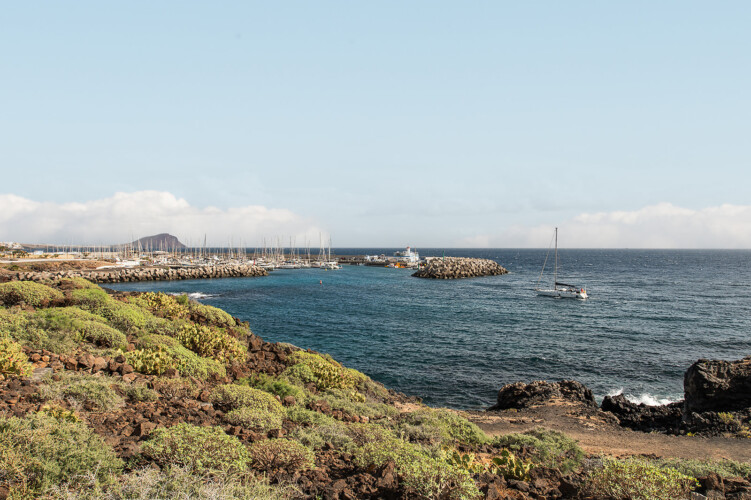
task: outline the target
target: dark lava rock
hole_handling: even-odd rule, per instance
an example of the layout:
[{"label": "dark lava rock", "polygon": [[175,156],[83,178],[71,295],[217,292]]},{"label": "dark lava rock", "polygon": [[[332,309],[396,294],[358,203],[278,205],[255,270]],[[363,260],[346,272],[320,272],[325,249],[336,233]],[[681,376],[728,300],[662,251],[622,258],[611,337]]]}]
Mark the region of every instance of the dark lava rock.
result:
[{"label": "dark lava rock", "polygon": [[666,432],[677,432],[682,419],[683,402],[677,402],[661,406],[650,406],[643,404],[636,404],[629,401],[622,395],[606,396],[603,400],[601,407],[603,411],[611,412],[618,417],[621,426],[640,431],[647,432],[655,431]]},{"label": "dark lava rock", "polygon": [[684,378],[685,403],[684,408],[686,413],[692,412],[741,410],[751,407],[751,356],[738,361],[706,360],[702,359],[693,364],[687,371]]},{"label": "dark lava rock", "polygon": [[535,381],[528,384],[521,382],[505,385],[499,390],[496,404],[488,409],[489,411],[509,409],[520,409],[547,402],[553,399],[559,399],[567,401],[583,403],[589,406],[597,407],[592,391],[582,384],[571,380],[563,380],[558,382]]}]

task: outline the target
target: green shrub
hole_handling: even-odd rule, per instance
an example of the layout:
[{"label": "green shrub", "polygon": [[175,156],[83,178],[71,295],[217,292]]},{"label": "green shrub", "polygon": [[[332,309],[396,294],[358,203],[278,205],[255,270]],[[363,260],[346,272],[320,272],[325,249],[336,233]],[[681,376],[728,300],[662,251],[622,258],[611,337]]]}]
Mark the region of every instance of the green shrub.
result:
[{"label": "green shrub", "polygon": [[28,358],[19,344],[10,338],[0,338],[0,374],[7,375],[14,375],[23,377],[27,377],[31,375],[33,371],[33,367]]},{"label": "green shrub", "polygon": [[703,477],[713,473],[723,477],[736,477],[751,478],[751,463],[747,462],[740,462],[726,459],[718,460],[694,460],[674,458],[668,459],[659,459],[651,461],[656,465],[662,468],[672,468],[683,474],[693,477]]},{"label": "green shrub", "polygon": [[110,378],[76,373],[64,373],[60,380],[50,382],[39,387],[39,394],[42,399],[49,400],[63,399],[82,406],[89,411],[107,412],[123,405],[123,400],[114,389],[115,385]]},{"label": "green shrub", "polygon": [[212,474],[210,479],[185,466],[169,466],[159,470],[149,467],[121,476],[117,486],[109,488],[107,494],[96,492],[96,484],[90,485],[91,497],[88,491],[77,490],[75,495],[69,495],[70,488],[65,485],[50,492],[52,498],[62,498],[119,500],[126,499],[182,499],[251,500],[290,500],[303,497],[301,491],[291,484],[271,484],[265,476],[255,474],[250,471],[231,473]]},{"label": "green shrub", "polygon": [[243,360],[248,349],[236,339],[224,331],[215,327],[211,327],[193,324],[188,324],[181,327],[175,336],[184,346],[203,357],[209,358],[226,363],[230,363],[234,361]]},{"label": "green shrub", "polygon": [[529,478],[529,474],[532,464],[524,461],[516,456],[508,450],[504,449],[499,457],[492,457],[490,469],[493,473],[502,476],[507,479],[511,479],[527,481]]},{"label": "green shrub", "polygon": [[12,281],[5,283],[0,283],[0,304],[8,306],[19,304],[25,304],[34,307],[47,307],[52,301],[64,299],[63,293],[48,286],[30,281]]},{"label": "green shrub", "polygon": [[145,456],[154,460],[163,466],[188,466],[198,473],[227,472],[239,472],[246,468],[249,462],[249,456],[245,447],[236,437],[227,435],[220,427],[200,427],[185,423],[181,423],[169,428],[160,428],[152,432],[150,439],[143,444],[142,452]]},{"label": "green shrub", "polygon": [[5,311],[0,308],[0,335],[10,336],[25,346],[37,349],[45,349],[58,354],[66,354],[76,347],[80,339],[80,334],[67,330],[45,330],[39,326],[41,310],[31,313],[24,313],[20,311]]},{"label": "green shrub", "polygon": [[350,450],[354,442],[348,434],[346,424],[332,418],[332,422],[310,427],[298,427],[289,434],[291,438],[312,449],[316,450],[321,448],[327,443],[331,444],[335,449]]},{"label": "green shrub", "polygon": [[190,314],[192,320],[212,326],[223,327],[235,327],[236,325],[235,319],[228,313],[220,309],[193,301],[190,301],[188,306]]},{"label": "green shrub", "polygon": [[322,399],[326,401],[332,409],[339,410],[351,415],[366,416],[370,418],[382,418],[386,416],[394,416],[398,415],[398,410],[391,406],[380,403],[365,403],[365,399],[363,395],[353,390],[328,389],[316,395],[316,399]]},{"label": "green shrub", "polygon": [[51,485],[63,483],[76,483],[88,475],[94,475],[98,480],[106,482],[121,470],[122,464],[108,445],[82,423],[58,419],[41,413],[27,415],[25,418],[9,417],[0,417],[0,470],[5,473],[4,481],[11,487],[12,495],[34,497]]},{"label": "green shrub", "polygon": [[74,289],[99,289],[100,287],[94,283],[84,278],[80,277],[75,277],[71,278],[63,278],[59,280],[59,285],[64,287],[67,286]]},{"label": "green shrub", "polygon": [[223,384],[215,387],[210,396],[210,400],[216,405],[226,409],[237,409],[243,407],[251,409],[260,412],[264,412],[272,414],[282,418],[286,413],[284,408],[275,397],[266,392],[246,386],[231,384]]},{"label": "green shrub", "polygon": [[186,348],[178,341],[174,338],[162,335],[149,335],[140,339],[140,347],[145,350],[150,351],[156,351],[161,350],[167,353],[176,363],[176,368],[181,375],[187,377],[194,377],[198,379],[204,380],[213,375],[220,376],[226,376],[226,370],[224,365],[215,360],[201,357],[195,353]]},{"label": "green shrub", "polygon": [[75,303],[84,307],[89,310],[94,311],[103,310],[108,304],[114,300],[102,289],[99,287],[94,287],[90,288],[82,288],[71,291],[71,298]]},{"label": "green shrub", "polygon": [[602,468],[593,470],[588,476],[586,486],[588,491],[599,498],[603,497],[619,499],[640,500],[671,500],[679,498],[687,498],[689,492],[697,486],[697,480],[670,468],[661,468],[644,460],[632,458],[624,460],[605,459]]},{"label": "green shrub", "polygon": [[319,390],[323,390],[331,388],[342,389],[354,389],[360,379],[350,371],[328,356],[302,351],[296,351],[288,357],[292,365],[285,370],[283,375],[292,380],[298,380],[304,383],[314,383]]},{"label": "green shrub", "polygon": [[473,499],[482,496],[468,471],[453,465],[442,459],[431,457],[422,452],[415,445],[394,437],[387,437],[376,441],[371,441],[356,449],[354,453],[354,460],[357,465],[364,468],[371,466],[380,467],[390,461],[394,462],[396,470],[405,486],[412,488],[422,497],[427,498]]},{"label": "green shrub", "polygon": [[287,418],[292,421],[304,425],[311,425],[316,426],[328,424],[339,421],[325,414],[306,409],[299,406],[294,406],[286,408]]},{"label": "green shrub", "polygon": [[152,382],[152,387],[162,396],[169,398],[188,398],[195,399],[198,395],[198,386],[190,379],[180,377],[168,378],[159,377],[161,378],[155,378]]},{"label": "green shrub", "polygon": [[84,339],[96,345],[107,347],[124,349],[127,345],[127,338],[122,332],[102,323],[94,321],[84,321],[77,325],[77,327],[81,333]]},{"label": "green shrub", "polygon": [[159,397],[158,393],[144,385],[140,384],[129,385],[124,386],[126,396],[133,402],[143,402],[156,401]]},{"label": "green shrub", "polygon": [[492,444],[517,452],[523,452],[529,455],[532,460],[548,467],[558,468],[563,474],[568,473],[579,468],[584,457],[584,453],[574,440],[562,433],[542,428],[537,428],[521,434],[510,434],[496,437]]},{"label": "green shrub", "polygon": [[72,422],[80,422],[81,420],[75,412],[75,411],[67,409],[55,404],[44,404],[39,408],[39,413],[42,413],[59,421]]},{"label": "green shrub", "polygon": [[264,431],[281,428],[283,419],[281,415],[267,411],[244,406],[230,411],[224,415],[224,419],[231,425],[237,425],[248,428]]},{"label": "green shrub", "polygon": [[419,436],[427,438],[438,437],[442,444],[458,444],[479,445],[488,442],[489,438],[479,427],[460,416],[457,412],[445,409],[438,409],[424,408],[404,415],[401,424],[401,429],[413,438]]},{"label": "green shrub", "polygon": [[111,300],[98,312],[108,320],[110,325],[126,333],[138,333],[149,325],[156,318],[148,312],[134,305],[116,300]]},{"label": "green shrub", "polygon": [[177,369],[178,363],[176,359],[162,348],[159,347],[147,349],[137,349],[124,353],[126,362],[132,366],[134,370],[140,373],[158,375],[164,374],[168,369]]},{"label": "green shrub", "polygon": [[294,396],[297,402],[303,402],[306,397],[306,391],[290,382],[290,381],[282,377],[275,377],[263,373],[255,374],[248,378],[236,380],[238,384],[250,386],[278,396],[282,399],[287,396]]},{"label": "green shrub", "polygon": [[185,304],[181,304],[174,296],[163,293],[147,292],[128,298],[128,302],[132,303],[142,308],[147,309],[157,316],[170,319],[187,318],[189,314],[189,309]]},{"label": "green shrub", "polygon": [[248,450],[254,468],[266,471],[281,469],[291,472],[301,470],[309,469],[315,467],[315,457],[313,451],[296,441],[284,439],[270,439],[252,443]]}]

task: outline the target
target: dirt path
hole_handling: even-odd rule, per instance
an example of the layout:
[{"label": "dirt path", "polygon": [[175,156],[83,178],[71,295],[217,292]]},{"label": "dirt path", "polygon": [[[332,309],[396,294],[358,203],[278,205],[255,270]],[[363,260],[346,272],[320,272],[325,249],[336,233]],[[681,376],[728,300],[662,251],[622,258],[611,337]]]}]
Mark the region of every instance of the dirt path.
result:
[{"label": "dirt path", "polygon": [[635,455],[652,455],[665,458],[674,457],[688,459],[729,459],[745,462],[751,461],[751,440],[719,437],[713,438],[690,437],[638,432],[620,427],[611,414],[577,404],[558,401],[550,404],[517,411],[487,412],[467,412],[466,416],[488,434],[492,436],[511,433],[518,433],[538,427],[559,431],[578,441],[580,446],[588,453],[614,456]]}]

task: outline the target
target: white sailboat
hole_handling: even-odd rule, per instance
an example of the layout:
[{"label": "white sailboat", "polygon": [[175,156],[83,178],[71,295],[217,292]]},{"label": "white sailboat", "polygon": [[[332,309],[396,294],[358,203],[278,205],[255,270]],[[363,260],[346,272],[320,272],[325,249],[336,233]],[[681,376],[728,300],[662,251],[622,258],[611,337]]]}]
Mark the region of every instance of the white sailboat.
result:
[{"label": "white sailboat", "polygon": [[537,286],[535,290],[539,296],[547,296],[557,298],[568,298],[587,299],[588,297],[587,293],[584,287],[580,287],[564,283],[558,282],[558,266],[557,243],[558,229],[556,226],[555,231],[555,247],[554,270],[554,285],[552,289],[543,289],[539,287],[547,260],[547,255],[543,265],[538,282]]}]

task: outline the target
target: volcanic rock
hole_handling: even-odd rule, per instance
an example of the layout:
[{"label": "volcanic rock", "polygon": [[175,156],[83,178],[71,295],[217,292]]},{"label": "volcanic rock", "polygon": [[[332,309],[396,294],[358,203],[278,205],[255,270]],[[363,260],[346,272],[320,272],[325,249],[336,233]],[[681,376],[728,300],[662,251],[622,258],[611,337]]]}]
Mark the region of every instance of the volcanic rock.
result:
[{"label": "volcanic rock", "polygon": [[579,382],[571,380],[563,380],[558,382],[535,381],[528,384],[521,382],[505,385],[499,390],[496,404],[487,410],[491,411],[509,409],[520,409],[548,402],[554,399],[580,403],[593,407],[597,407],[592,391]]},{"label": "volcanic rock", "polygon": [[725,411],[742,410],[746,408],[751,408],[751,356],[737,361],[709,360],[702,359],[690,366],[684,377],[685,402],[684,407],[684,412]]},{"label": "volcanic rock", "polygon": [[679,427],[682,417],[683,402],[677,402],[661,406],[650,406],[643,404],[636,404],[627,400],[622,394],[614,396],[605,396],[600,409],[613,413],[619,420],[621,426],[644,432],[658,431],[665,432],[675,431]]}]

